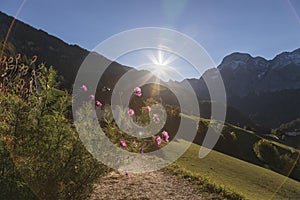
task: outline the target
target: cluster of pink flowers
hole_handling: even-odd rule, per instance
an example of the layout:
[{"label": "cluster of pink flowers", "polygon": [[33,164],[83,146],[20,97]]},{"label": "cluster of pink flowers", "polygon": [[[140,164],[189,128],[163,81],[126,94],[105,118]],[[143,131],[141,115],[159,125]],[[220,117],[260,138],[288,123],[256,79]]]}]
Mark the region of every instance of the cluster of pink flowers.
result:
[{"label": "cluster of pink flowers", "polygon": [[[169,142],[169,136],[167,131],[162,131],[161,137],[160,135],[158,135],[156,136],[155,141],[156,145],[159,146],[160,146],[163,140],[166,142]],[[142,91],[141,88],[137,87],[135,87],[133,92],[135,93],[133,94],[139,97],[143,96],[142,95]],[[153,113],[152,118],[155,123],[159,123],[160,121],[158,114],[154,114]],[[130,117],[132,117],[135,113],[133,109],[129,109],[127,112]],[[120,143],[121,147],[126,148],[127,146],[125,140],[120,140]],[[88,89],[86,85],[82,85],[81,88],[85,93],[86,91],[87,93]],[[144,156],[144,148],[142,145],[139,149],[141,155]],[[102,103],[98,100],[96,100],[95,103],[96,106],[101,107],[102,105]],[[151,108],[150,106],[146,106],[142,108],[146,110],[149,112],[151,112]],[[95,97],[92,93],[89,97],[91,101],[95,101]],[[128,171],[126,169],[125,173],[128,178],[129,176]],[[135,142],[134,141],[135,147],[137,147],[137,143]]]},{"label": "cluster of pink flowers", "polygon": [[162,133],[162,137],[161,139],[161,136],[159,135],[156,136],[155,141],[158,147],[159,145],[160,147],[161,141],[162,143],[162,139],[163,137],[163,139],[165,142],[169,142],[169,137],[168,132],[164,131]]},{"label": "cluster of pink flowers", "polygon": [[[142,95],[142,91],[140,87],[135,87],[133,91],[134,95],[138,96],[139,97],[143,96]],[[127,111],[129,116],[132,117],[135,113],[133,109],[130,109]],[[149,106],[145,106],[144,109],[150,112],[151,111],[151,107]]]},{"label": "cluster of pink flowers", "polygon": [[[102,107],[103,104],[98,100],[97,101],[96,99],[95,104],[97,107]],[[81,88],[85,93],[86,91],[87,93],[88,89],[86,85],[82,85]],[[95,97],[92,93],[89,97],[91,101],[94,101],[95,99]]]}]

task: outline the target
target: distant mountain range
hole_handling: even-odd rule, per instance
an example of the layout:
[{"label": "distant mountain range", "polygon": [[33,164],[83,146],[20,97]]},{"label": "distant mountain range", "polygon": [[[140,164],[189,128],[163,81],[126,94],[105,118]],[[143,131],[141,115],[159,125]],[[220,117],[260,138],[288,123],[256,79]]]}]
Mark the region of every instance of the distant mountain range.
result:
[{"label": "distant mountain range", "polygon": [[[267,129],[278,126],[282,123],[296,119],[300,114],[300,108],[298,105],[300,98],[300,48],[292,52],[285,52],[278,55],[273,60],[267,60],[261,57],[252,57],[251,55],[243,53],[234,53],[225,57],[220,65],[217,67],[221,75],[225,85],[228,103],[242,112],[246,116],[257,124],[257,126],[263,129]],[[208,93],[203,78],[198,79],[193,79],[189,81],[201,99],[209,99]],[[209,75],[205,75],[208,77],[214,78],[215,74],[208,70]]]},{"label": "distant mountain range", "polygon": [[[227,119],[231,123],[237,124],[241,126],[246,125],[258,130],[267,131],[289,121],[291,121],[300,117],[300,108],[298,105],[300,98],[300,48],[292,52],[285,52],[278,55],[273,60],[267,60],[261,57],[252,57],[251,55],[243,53],[234,53],[225,57],[222,62],[217,68],[219,70],[225,85],[229,107],[227,115]],[[45,31],[38,30],[20,21],[16,20],[8,41],[17,51],[30,57],[34,55],[38,55],[38,62],[45,62],[47,66],[54,66],[61,76],[60,79],[63,83],[64,87],[71,88],[76,76],[77,71],[85,58],[90,52],[76,45],[70,45],[59,39],[46,33]],[[99,96],[104,96],[104,101],[109,101],[110,94],[101,93],[101,89],[104,86],[112,88],[119,78],[131,68],[114,62],[112,62],[99,83]],[[199,79],[187,79],[196,92],[200,101],[208,102],[209,96],[203,77]],[[0,39],[3,42],[13,19],[0,11]],[[200,114],[209,118],[209,104],[205,103],[200,103],[204,112]],[[110,61],[102,56],[94,54],[99,61],[99,66]],[[204,74],[213,79],[216,75],[213,70],[209,70]],[[172,81],[167,84],[177,84],[179,88],[181,83]],[[170,93],[164,92],[164,98],[168,99]],[[144,71],[136,71],[136,73],[149,73]],[[168,103],[172,104],[172,99],[169,97]]]},{"label": "distant mountain range", "polygon": [[224,82],[227,87],[227,95],[232,96],[244,97],[251,93],[256,93],[280,91],[288,89],[300,89],[300,48],[292,52],[285,52],[278,55],[272,60],[267,60],[261,57],[257,57],[253,58],[249,54],[235,53],[225,57],[222,62],[218,67],[222,75]]}]

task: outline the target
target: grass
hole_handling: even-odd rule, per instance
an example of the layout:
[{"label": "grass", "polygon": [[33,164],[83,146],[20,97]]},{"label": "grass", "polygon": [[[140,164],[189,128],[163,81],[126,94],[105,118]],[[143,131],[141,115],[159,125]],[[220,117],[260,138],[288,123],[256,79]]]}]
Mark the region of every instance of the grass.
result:
[{"label": "grass", "polygon": [[194,187],[194,188],[202,198],[207,199],[223,199],[242,200],[247,198],[241,194],[236,192],[229,189],[225,187],[211,182],[207,179],[203,177],[198,175],[198,174],[181,168],[177,165],[176,164],[172,164],[166,168],[168,171],[182,179],[183,179],[192,183],[193,183]]},{"label": "grass", "polygon": [[[222,152],[227,154],[232,155],[237,158],[252,163],[260,165],[263,164],[258,159],[255,154],[253,150],[253,145],[260,140],[264,138],[260,135],[252,131],[246,130],[228,123],[224,123],[224,127],[223,128],[221,137],[219,139],[219,147],[217,144],[217,149]],[[207,127],[211,124],[211,120],[197,117],[195,116],[191,116],[181,113],[180,116],[195,121],[199,121],[199,130],[195,142],[196,143],[201,145],[202,143],[201,141],[203,137],[202,133],[207,131]],[[296,152],[300,153],[300,150],[294,148],[285,144],[280,143],[276,141],[267,139],[270,142],[279,150],[281,154],[285,154],[289,153]],[[236,139],[234,142],[230,142],[230,136],[231,131],[236,135]],[[212,128],[217,122],[217,121],[212,122]]]},{"label": "grass", "polygon": [[[267,169],[237,159],[216,151],[211,151],[204,159],[199,159],[198,156],[200,146],[192,143],[188,150],[176,162],[175,164],[167,168],[180,177],[189,179],[201,185],[203,191],[206,189],[212,192],[219,193],[219,197],[227,199],[244,199],[242,198],[251,199],[298,199],[300,196],[300,183]],[[178,144],[179,146],[182,141],[179,141]]]}]

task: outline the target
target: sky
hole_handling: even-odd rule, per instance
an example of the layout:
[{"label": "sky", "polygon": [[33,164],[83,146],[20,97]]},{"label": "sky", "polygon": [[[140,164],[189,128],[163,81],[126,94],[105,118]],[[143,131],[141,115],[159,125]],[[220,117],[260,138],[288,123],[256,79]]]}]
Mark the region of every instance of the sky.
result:
[{"label": "sky", "polygon": [[[19,19],[38,29],[41,29],[61,39],[70,44],[76,44],[88,50],[94,49],[99,43],[116,34],[133,28],[152,27],[159,27],[172,29],[187,35],[193,39],[203,47],[218,66],[224,57],[234,52],[241,52],[248,53],[254,56],[261,56],[270,60],[283,51],[292,51],[300,47],[300,0],[228,0],[224,1],[220,0],[89,0],[85,1],[63,0],[0,0],[0,10],[8,15],[15,16],[20,6],[24,3],[17,17]],[[128,58],[119,61],[127,65],[137,65]],[[186,69],[184,76],[192,78],[194,72]]]}]

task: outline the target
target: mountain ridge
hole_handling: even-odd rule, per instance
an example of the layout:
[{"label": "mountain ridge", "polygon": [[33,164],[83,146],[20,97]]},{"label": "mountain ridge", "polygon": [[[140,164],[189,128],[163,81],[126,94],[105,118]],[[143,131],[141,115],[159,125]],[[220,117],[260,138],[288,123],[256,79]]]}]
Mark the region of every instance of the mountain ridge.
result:
[{"label": "mountain ridge", "polygon": [[[235,96],[243,97],[252,92],[280,91],[286,89],[296,89],[300,88],[300,66],[300,50],[299,48],[291,52],[284,52],[275,56],[271,61],[261,57],[253,57],[249,54],[241,53],[234,53],[229,55],[224,58],[222,62],[218,67],[224,81],[225,85],[231,85],[232,88],[228,89],[227,87],[227,94]],[[237,86],[240,88],[233,87],[233,85]],[[293,74],[289,73],[293,70]]]},{"label": "mountain ridge", "polygon": [[[275,56],[273,59],[269,60],[259,56],[254,57],[247,53],[234,52],[229,55],[225,56],[221,64],[217,67],[223,79],[227,95],[228,103],[231,106],[242,112],[243,115],[257,122],[252,116],[262,115],[258,119],[264,119],[264,113],[257,109],[248,109],[247,107],[255,108],[255,104],[259,104],[264,99],[260,99],[262,93],[270,93],[267,95],[271,100],[272,94],[275,98],[278,92],[288,90],[296,90],[300,88],[300,48],[290,52],[283,52]],[[19,52],[28,56],[38,55],[38,62],[46,62],[47,67],[53,65],[61,76],[61,80],[65,88],[71,88],[76,76],[78,70],[81,64],[90,52],[85,49],[73,44],[71,45],[56,37],[49,34],[45,31],[35,28],[17,19],[15,25],[12,29],[8,42],[14,45]],[[111,61],[111,63],[98,87],[108,86],[112,88],[119,78],[130,69],[136,69]],[[186,79],[192,87],[200,100],[209,100],[209,93],[202,77],[198,78]],[[0,28],[0,37],[5,38],[7,32],[13,18],[5,14],[0,11],[0,20],[3,24]],[[212,79],[216,74],[215,69],[210,69],[205,72]],[[103,60],[98,64],[110,62],[108,59],[98,54],[99,60]],[[273,125],[276,127],[282,123],[293,120],[288,117]],[[170,81],[167,84],[180,86],[182,82]],[[291,116],[300,117],[296,112],[300,113],[297,108]],[[99,92],[98,96],[104,95],[108,100],[111,94],[107,95]],[[136,73],[143,74],[148,72],[136,70]],[[286,99],[282,104],[289,104],[289,99]],[[273,119],[266,119],[259,124],[266,122]],[[298,99],[298,95],[288,97]],[[252,96],[256,94],[255,101]],[[271,110],[277,109],[276,107],[269,109]],[[273,126],[268,125],[268,128],[272,128]],[[280,115],[280,111],[276,114]]]}]

